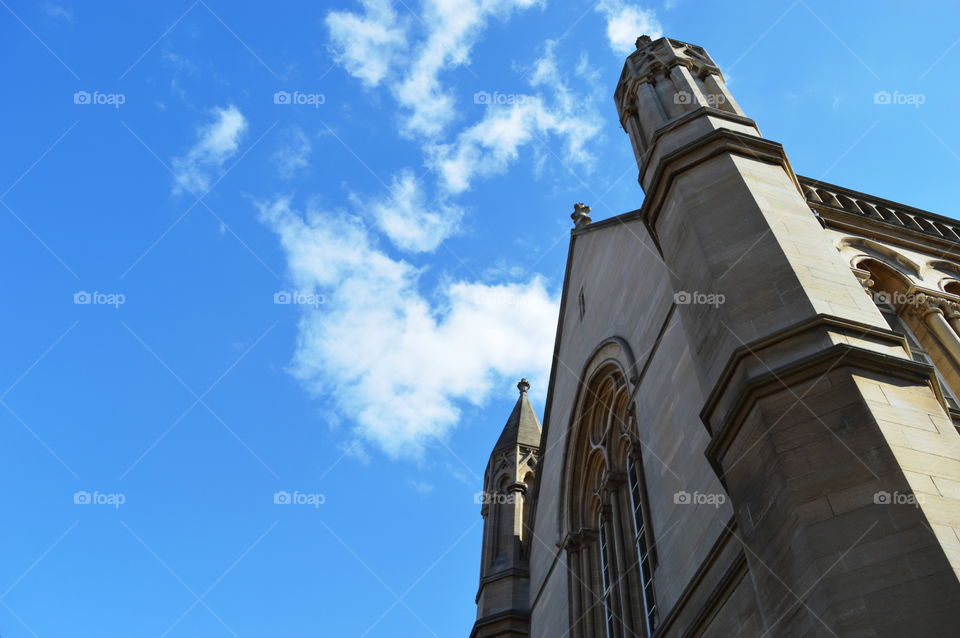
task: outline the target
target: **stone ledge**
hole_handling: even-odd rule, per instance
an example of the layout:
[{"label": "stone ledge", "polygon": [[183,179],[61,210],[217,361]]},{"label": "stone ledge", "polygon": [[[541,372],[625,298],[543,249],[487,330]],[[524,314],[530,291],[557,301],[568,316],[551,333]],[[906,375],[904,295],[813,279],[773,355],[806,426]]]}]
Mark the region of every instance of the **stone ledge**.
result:
[{"label": "stone ledge", "polygon": [[935,369],[930,365],[884,354],[847,344],[837,344],[823,351],[748,380],[737,394],[730,409],[713,429],[714,434],[705,451],[706,456],[726,489],[722,464],[722,458],[739,432],[743,422],[743,417],[764,394],[770,394],[791,383],[803,382],[818,374],[822,375],[834,369],[855,368],[877,372],[918,384],[926,385],[932,389],[936,385]]},{"label": "stone ledge", "polygon": [[[476,621],[470,634],[470,638],[480,638],[480,636],[529,636],[529,630],[530,618],[529,613],[525,614],[513,611],[504,611]],[[495,628],[496,633],[483,633],[483,630],[493,625],[502,625]]]},{"label": "stone ledge", "polygon": [[651,180],[652,189],[648,192],[640,212],[655,243],[661,252],[659,237],[655,226],[663,205],[675,179],[681,174],[709,160],[725,154],[736,155],[783,167],[789,177],[795,183],[799,194],[800,188],[782,145],[764,138],[721,128],[713,131],[665,155],[657,164]]},{"label": "stone ledge", "polygon": [[[826,341],[833,334],[862,341],[868,341],[901,350],[905,357],[909,357],[909,346],[903,336],[885,327],[880,327],[830,315],[818,314],[740,347],[733,351],[700,412],[700,416],[711,437],[720,428],[711,426],[712,421],[727,422],[732,411],[728,388],[738,380],[748,382],[745,361],[751,357],[757,359],[761,367],[767,370],[785,365],[777,362],[777,350],[786,351],[787,356],[794,356],[802,339],[809,339],[812,345],[807,349],[822,350],[816,341]],[[717,417],[718,412],[723,416]]]}]

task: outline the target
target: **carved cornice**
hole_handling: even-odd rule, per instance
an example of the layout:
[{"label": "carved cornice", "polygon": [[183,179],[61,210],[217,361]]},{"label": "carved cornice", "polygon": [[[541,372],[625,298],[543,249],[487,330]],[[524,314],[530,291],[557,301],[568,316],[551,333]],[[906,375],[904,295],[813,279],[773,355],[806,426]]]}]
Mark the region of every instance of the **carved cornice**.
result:
[{"label": "carved cornice", "polygon": [[803,193],[808,203],[828,225],[862,234],[865,229],[875,229],[892,238],[914,238],[946,247],[953,256],[960,254],[960,222],[934,213],[806,177],[799,177]]}]

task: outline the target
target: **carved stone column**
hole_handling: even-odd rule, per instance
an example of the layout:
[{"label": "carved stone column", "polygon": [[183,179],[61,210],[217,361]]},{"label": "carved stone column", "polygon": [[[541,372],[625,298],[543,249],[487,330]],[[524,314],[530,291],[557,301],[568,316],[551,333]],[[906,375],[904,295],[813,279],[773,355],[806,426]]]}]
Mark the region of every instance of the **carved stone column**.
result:
[{"label": "carved stone column", "polygon": [[568,572],[568,584],[570,595],[569,621],[571,629],[570,638],[584,638],[583,628],[583,599],[582,592],[583,588],[582,563],[583,540],[581,534],[570,534],[565,543]]},{"label": "carved stone column", "polygon": [[945,315],[950,325],[954,332],[960,335],[960,304],[950,302],[945,303]]},{"label": "carved stone column", "polygon": [[942,307],[946,302],[942,300],[922,293],[915,296],[915,300],[911,307],[912,311],[922,318],[925,325],[938,340],[954,364],[960,368],[960,335],[948,321]]}]

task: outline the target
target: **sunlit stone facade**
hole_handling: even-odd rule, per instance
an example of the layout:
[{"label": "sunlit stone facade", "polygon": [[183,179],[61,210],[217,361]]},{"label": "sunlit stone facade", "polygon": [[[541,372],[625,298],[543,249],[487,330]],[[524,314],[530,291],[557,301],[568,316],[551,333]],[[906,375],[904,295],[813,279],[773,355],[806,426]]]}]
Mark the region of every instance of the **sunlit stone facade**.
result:
[{"label": "sunlit stone facade", "polygon": [[643,207],[614,218],[592,222],[587,206],[576,207],[542,432],[524,391],[492,455],[485,479],[484,545],[474,638],[525,636],[545,638],[792,636],[951,636],[960,632],[960,355],[960,223],[931,213],[796,175],[781,145],[765,138],[731,95],[716,64],[701,47],[666,38],[641,38],[626,62],[615,93],[616,107],[638,162]]}]

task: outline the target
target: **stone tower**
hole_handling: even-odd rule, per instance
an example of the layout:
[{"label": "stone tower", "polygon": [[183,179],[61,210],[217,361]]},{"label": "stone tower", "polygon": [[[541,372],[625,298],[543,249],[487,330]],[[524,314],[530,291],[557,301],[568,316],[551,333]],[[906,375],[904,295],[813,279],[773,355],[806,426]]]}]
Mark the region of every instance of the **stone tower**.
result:
[{"label": "stone tower", "polygon": [[[920,407],[938,404],[930,370],[919,368],[899,335],[893,334],[876,305],[817,220],[781,145],[766,139],[733,99],[716,64],[702,48],[668,38],[640,38],[627,60],[615,94],[616,106],[639,163],[639,181],[646,194],[643,220],[670,273],[675,296],[706,292],[725,301],[722,305],[686,304],[677,307],[702,384],[710,391],[700,414],[711,438],[705,453],[731,500],[750,571],[754,576],[760,615],[769,622],[780,619],[776,633],[798,635],[822,631],[824,623],[847,635],[872,635],[884,600],[896,597],[900,611],[887,631],[905,635],[921,627],[957,627],[960,596],[955,570],[960,568],[960,552],[942,543],[930,525],[956,525],[960,508],[919,503],[894,515],[881,503],[850,510],[831,503],[857,493],[915,493],[928,479],[903,470],[912,454],[900,448],[904,431],[888,424],[915,425]],[[897,546],[906,533],[926,554],[925,562],[941,581],[936,602],[904,563],[897,573],[886,572],[885,593],[876,592],[876,565],[870,560],[847,560],[842,569],[829,569],[861,534],[869,537],[874,548]],[[957,432],[951,427],[932,436],[944,450],[957,450]],[[799,615],[793,593],[813,589],[818,593],[803,603],[812,613]],[[896,409],[888,398],[907,393],[913,404]]]},{"label": "stone tower", "polygon": [[[625,64],[615,92],[615,105],[635,155],[645,197],[640,209],[595,222],[586,203],[575,207],[542,431],[531,425],[524,443],[521,415],[536,423],[523,394],[487,467],[482,575],[474,637],[529,635],[534,638],[726,638],[730,636],[938,637],[957,634],[960,614],[960,221],[795,174],[782,145],[765,138],[729,92],[718,66],[703,48],[673,39],[641,37]],[[501,510],[496,495],[520,495]]]},{"label": "stone tower", "polygon": [[526,379],[522,379],[518,384],[519,397],[495,445],[486,468],[483,493],[478,497],[484,522],[480,583],[477,599],[477,620],[470,638],[516,637],[529,635],[529,555],[532,543],[529,531],[530,494],[536,475],[541,432],[541,426],[527,395],[530,386]]}]

